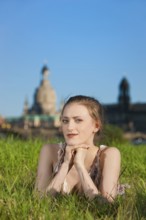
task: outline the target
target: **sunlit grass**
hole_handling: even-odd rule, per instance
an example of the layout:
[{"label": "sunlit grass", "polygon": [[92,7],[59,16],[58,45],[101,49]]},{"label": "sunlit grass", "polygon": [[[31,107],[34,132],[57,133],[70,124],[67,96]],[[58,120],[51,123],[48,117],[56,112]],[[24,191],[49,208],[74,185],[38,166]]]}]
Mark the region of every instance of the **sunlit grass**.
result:
[{"label": "sunlit grass", "polygon": [[[72,195],[68,196],[59,196],[53,199],[49,197],[41,199],[33,192],[34,186],[38,157],[41,146],[44,144],[43,141],[38,139],[25,141],[11,137],[5,139],[4,138],[0,139],[0,219],[22,219],[39,219],[72,220],[77,219],[81,220],[106,219],[111,220],[109,219],[129,220],[146,219],[146,146],[133,146],[127,143],[115,145],[120,149],[122,157],[122,170],[123,172],[120,178],[120,182],[130,184],[130,189],[127,189],[125,195],[117,198],[114,204],[101,204],[97,198],[92,201],[89,201],[83,196]],[[50,140],[54,142],[58,140]]]}]

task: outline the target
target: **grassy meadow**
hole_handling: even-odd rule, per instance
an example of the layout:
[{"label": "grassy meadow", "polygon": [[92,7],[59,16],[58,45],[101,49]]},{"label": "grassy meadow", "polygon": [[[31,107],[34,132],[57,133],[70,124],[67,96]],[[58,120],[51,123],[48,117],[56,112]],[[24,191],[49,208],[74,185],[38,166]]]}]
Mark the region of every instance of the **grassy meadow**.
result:
[{"label": "grassy meadow", "polygon": [[[67,196],[59,196],[55,198],[48,197],[40,199],[34,192],[34,186],[38,157],[40,149],[45,142],[39,139],[23,140],[12,137],[0,138],[0,219],[13,220],[13,219],[22,220],[28,219],[32,220],[91,220],[99,219],[110,220],[114,219],[121,220],[142,220],[146,219],[146,145],[134,146],[126,142],[124,143],[112,143],[120,149],[122,157],[122,173],[120,178],[120,182],[129,184],[130,187],[123,196],[119,196],[116,200],[114,204],[102,204],[97,198],[92,201],[88,201],[84,196],[73,195]],[[54,142],[58,142],[58,140],[50,140]]]}]

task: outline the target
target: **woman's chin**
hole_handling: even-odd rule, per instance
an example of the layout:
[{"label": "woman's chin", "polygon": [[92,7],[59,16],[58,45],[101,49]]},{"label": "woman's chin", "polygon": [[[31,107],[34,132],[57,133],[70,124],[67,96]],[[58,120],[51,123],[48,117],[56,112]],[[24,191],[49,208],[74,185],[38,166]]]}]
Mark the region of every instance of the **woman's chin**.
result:
[{"label": "woman's chin", "polygon": [[82,144],[84,144],[78,141],[76,141],[66,140],[66,144],[69,146],[74,146]]},{"label": "woman's chin", "polygon": [[66,144],[69,146],[73,146],[78,145],[76,143],[68,141],[66,141]]}]

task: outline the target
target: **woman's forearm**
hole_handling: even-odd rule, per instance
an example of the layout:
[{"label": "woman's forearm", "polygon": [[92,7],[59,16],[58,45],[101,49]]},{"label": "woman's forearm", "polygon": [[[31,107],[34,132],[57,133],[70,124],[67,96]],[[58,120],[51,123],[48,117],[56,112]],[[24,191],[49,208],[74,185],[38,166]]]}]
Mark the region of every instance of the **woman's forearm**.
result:
[{"label": "woman's forearm", "polygon": [[99,192],[97,188],[91,178],[89,174],[84,166],[85,165],[82,165],[76,164],[76,168],[78,172],[80,179],[83,189],[84,192],[86,197],[90,198],[88,199],[93,199],[95,196],[99,194]]},{"label": "woman's forearm", "polygon": [[54,195],[62,190],[61,189],[61,188],[65,178],[68,172],[69,167],[69,163],[64,162],[60,168],[60,169],[56,175],[52,180],[48,186],[46,190],[46,192],[52,194],[50,195]]}]

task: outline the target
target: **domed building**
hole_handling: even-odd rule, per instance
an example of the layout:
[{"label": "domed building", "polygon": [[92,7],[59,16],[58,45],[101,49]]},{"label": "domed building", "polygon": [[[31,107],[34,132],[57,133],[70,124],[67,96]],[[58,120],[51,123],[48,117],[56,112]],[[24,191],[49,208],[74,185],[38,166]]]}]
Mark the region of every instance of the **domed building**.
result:
[{"label": "domed building", "polygon": [[[33,106],[29,108],[28,100],[26,99],[24,103],[23,116],[18,118],[10,118],[6,120],[14,125],[15,123],[18,126],[22,126],[27,129],[29,127],[39,127],[52,128],[56,128],[60,127],[60,110],[56,111],[56,95],[55,91],[52,87],[48,79],[49,73],[49,69],[47,66],[43,66],[41,73],[42,77],[39,87],[35,89],[34,96],[34,100],[32,105]],[[130,85],[127,79],[124,77],[119,84],[119,90],[118,99],[117,103],[109,104],[104,104],[105,114],[107,123],[119,126],[125,131],[129,131],[133,133],[138,132],[146,132],[146,103],[132,103],[130,95]]]},{"label": "domed building", "polygon": [[56,108],[56,95],[55,91],[52,87],[48,78],[50,71],[48,67],[46,66],[45,65],[42,69],[41,73],[42,75],[42,79],[38,88],[36,88],[34,95],[34,99],[33,104],[31,108],[29,108],[27,99],[25,100],[23,112],[24,118],[25,116],[26,121],[30,121],[34,123],[34,125],[39,126],[43,124],[45,124],[54,125],[58,119],[58,115]]},{"label": "domed building", "polygon": [[55,91],[52,87],[48,79],[49,71],[49,69],[45,65],[42,69],[41,74],[42,72],[42,79],[40,85],[36,90],[34,96],[34,103],[32,107],[29,111],[29,113],[34,114],[41,114],[54,115],[56,112],[56,96]]}]

